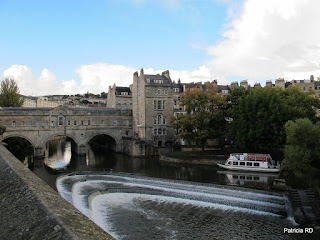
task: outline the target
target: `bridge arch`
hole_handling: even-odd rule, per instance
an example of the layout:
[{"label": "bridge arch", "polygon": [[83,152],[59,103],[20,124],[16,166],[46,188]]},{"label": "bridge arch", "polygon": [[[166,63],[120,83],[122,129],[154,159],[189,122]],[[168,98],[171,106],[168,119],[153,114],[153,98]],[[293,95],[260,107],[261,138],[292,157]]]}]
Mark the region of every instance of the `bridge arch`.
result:
[{"label": "bridge arch", "polygon": [[56,134],[53,134],[49,136],[44,139],[41,145],[41,148],[44,148],[46,143],[52,138],[59,136],[64,136],[71,139],[79,148],[79,143],[80,142],[76,141],[75,137],[72,136],[68,134],[54,133]]},{"label": "bridge arch", "polygon": [[[90,144],[91,141],[98,138],[99,143],[101,146],[102,142],[100,141],[104,141],[103,143],[105,148],[111,149],[113,151],[117,152],[119,149],[119,140],[111,134],[109,133],[96,133],[92,135],[87,139],[86,145]],[[99,138],[100,135],[103,138]]]},{"label": "bridge arch", "polygon": [[28,137],[22,134],[21,134],[13,133],[15,134],[6,135],[2,140],[3,143],[5,140],[10,138],[17,137],[24,139],[30,143],[34,149],[36,148],[35,143]]}]

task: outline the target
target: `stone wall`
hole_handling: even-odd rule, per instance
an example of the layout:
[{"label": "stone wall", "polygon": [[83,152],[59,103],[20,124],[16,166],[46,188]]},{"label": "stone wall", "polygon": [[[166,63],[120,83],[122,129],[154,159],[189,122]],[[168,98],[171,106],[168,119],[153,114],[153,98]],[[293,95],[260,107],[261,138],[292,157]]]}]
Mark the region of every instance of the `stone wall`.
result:
[{"label": "stone wall", "polygon": [[65,200],[56,192],[27,168],[7,150],[4,146],[0,144],[0,224],[1,228],[0,235],[0,239],[6,240],[13,239],[17,240],[32,239],[46,240],[47,239],[74,239],[99,240],[114,239],[112,236],[105,232]]}]

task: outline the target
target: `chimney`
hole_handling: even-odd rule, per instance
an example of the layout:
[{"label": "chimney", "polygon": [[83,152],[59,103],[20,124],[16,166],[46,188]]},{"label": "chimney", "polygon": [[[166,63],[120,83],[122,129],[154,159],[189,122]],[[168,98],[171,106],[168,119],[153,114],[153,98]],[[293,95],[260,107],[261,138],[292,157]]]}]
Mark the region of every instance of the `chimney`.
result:
[{"label": "chimney", "polygon": [[162,72],[162,75],[169,79],[172,79],[170,77],[169,70],[165,70],[167,71]]}]

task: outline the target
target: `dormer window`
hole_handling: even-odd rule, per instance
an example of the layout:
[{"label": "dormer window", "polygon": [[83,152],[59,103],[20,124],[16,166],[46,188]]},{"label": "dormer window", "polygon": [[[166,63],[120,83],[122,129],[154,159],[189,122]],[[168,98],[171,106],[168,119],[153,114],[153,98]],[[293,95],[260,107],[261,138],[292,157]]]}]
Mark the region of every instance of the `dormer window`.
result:
[{"label": "dormer window", "polygon": [[128,92],[121,92],[121,95],[128,95]]},{"label": "dormer window", "polygon": [[161,79],[155,79],[154,82],[158,84],[162,84],[163,82],[163,80]]}]

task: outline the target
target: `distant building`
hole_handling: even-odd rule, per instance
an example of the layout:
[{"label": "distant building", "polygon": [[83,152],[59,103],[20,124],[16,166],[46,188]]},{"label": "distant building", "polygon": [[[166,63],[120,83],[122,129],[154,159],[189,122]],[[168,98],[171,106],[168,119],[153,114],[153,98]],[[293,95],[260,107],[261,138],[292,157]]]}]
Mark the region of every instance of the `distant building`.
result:
[{"label": "distant building", "polygon": [[114,84],[111,88],[111,86],[109,86],[109,90],[107,98],[107,107],[114,108],[127,108],[132,109],[132,96],[131,89],[128,87],[118,87]]},{"label": "distant building", "polygon": [[52,101],[48,100],[48,97],[24,97],[24,100],[23,107],[56,107],[64,105],[62,101]]}]

